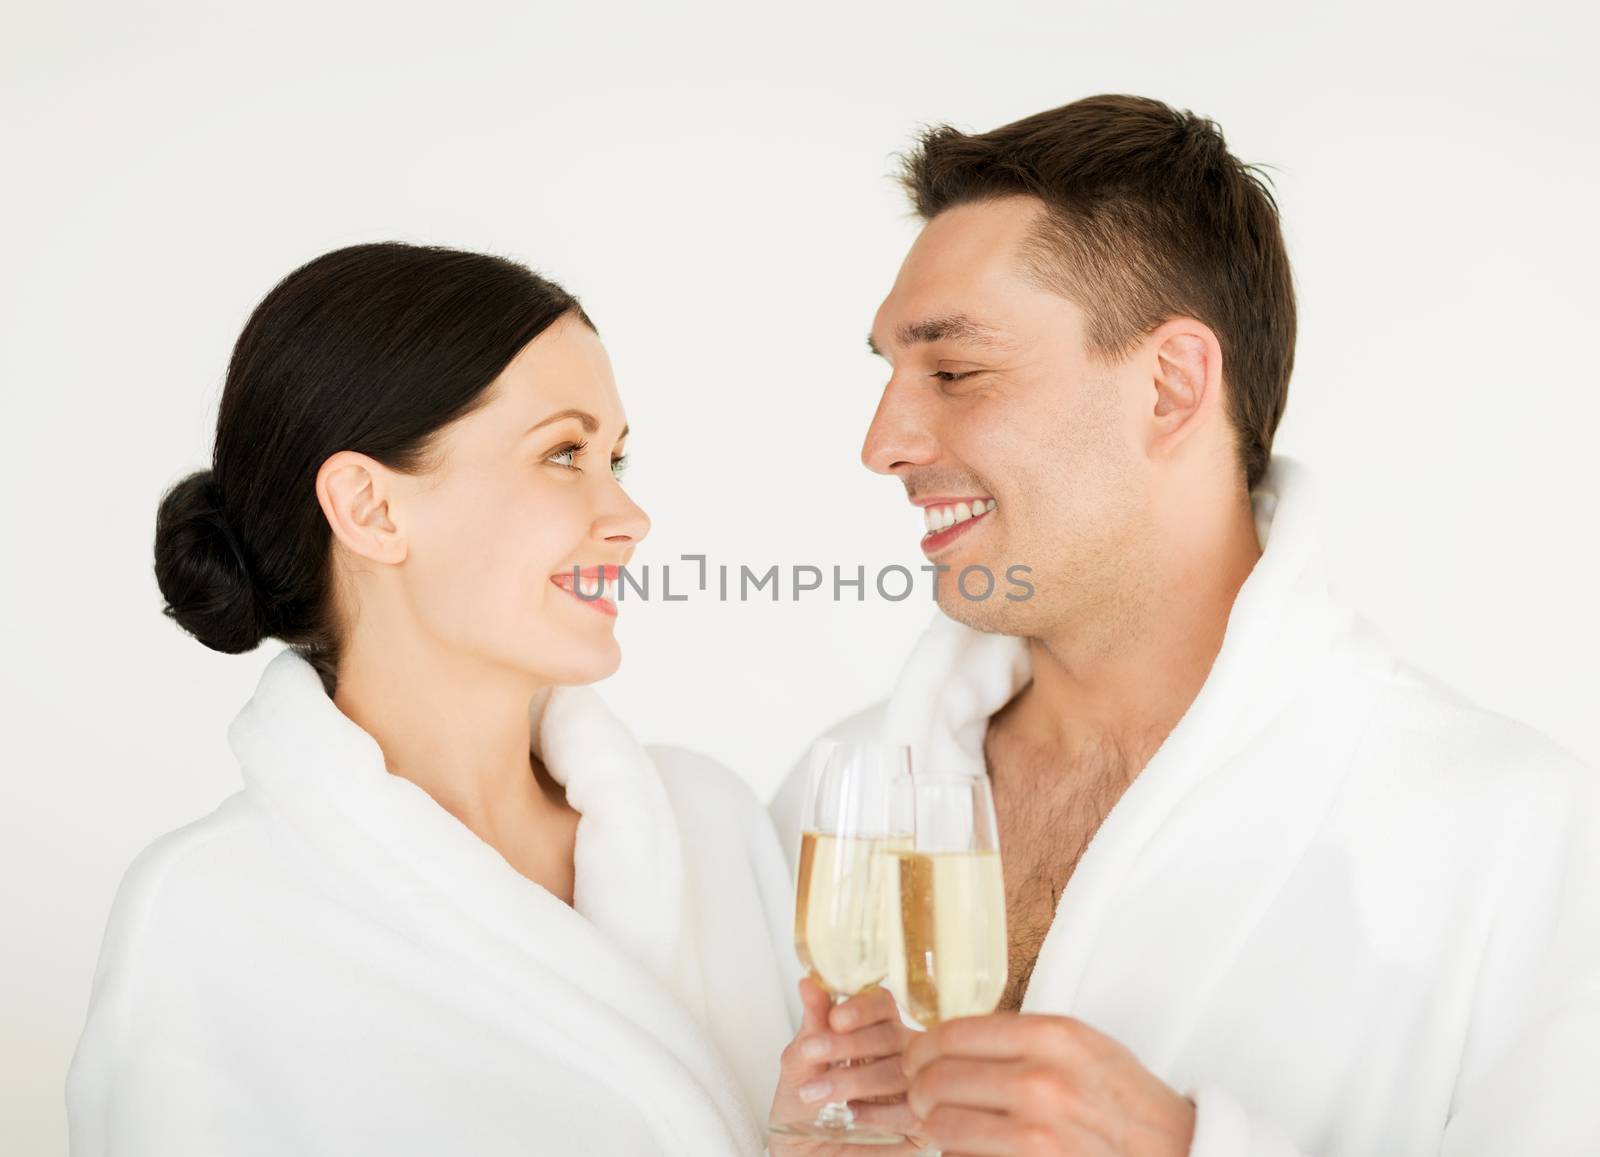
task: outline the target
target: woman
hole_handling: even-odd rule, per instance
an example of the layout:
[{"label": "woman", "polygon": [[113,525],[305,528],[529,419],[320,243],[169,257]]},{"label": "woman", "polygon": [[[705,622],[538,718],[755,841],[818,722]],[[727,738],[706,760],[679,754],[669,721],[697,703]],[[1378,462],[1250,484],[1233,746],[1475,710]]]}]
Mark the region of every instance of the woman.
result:
[{"label": "woman", "polygon": [[643,749],[587,686],[619,666],[612,582],[650,526],[619,484],[627,427],[605,352],[577,299],[511,261],[441,248],[376,243],[333,251],[294,271],[260,302],[235,345],[219,413],[213,467],[179,481],[159,504],[154,562],[167,613],[210,649],[238,654],[274,635],[286,643],[227,732],[246,785],[209,815],[158,839],[131,864],[115,900],[67,1088],[72,1154],[755,1154],[795,1019],[785,865],[763,809],[735,776],[682,750]]}]

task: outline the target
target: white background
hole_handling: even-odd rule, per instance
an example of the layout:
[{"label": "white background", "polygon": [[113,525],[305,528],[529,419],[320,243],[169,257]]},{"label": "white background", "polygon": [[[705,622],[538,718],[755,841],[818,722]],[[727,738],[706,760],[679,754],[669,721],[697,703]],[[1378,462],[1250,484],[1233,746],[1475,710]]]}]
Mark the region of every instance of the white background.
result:
[{"label": "white background", "polygon": [[[1445,6],[1048,4],[713,6],[546,4],[55,4],[8,0],[0,14],[5,445],[0,863],[0,1151],[64,1153],[63,1082],[113,890],[131,856],[158,834],[200,816],[240,785],[224,732],[278,643],[241,658],[209,653],[161,616],[151,565],[153,513],[166,485],[206,463],[226,358],[249,309],[289,269],[336,245],[389,238],[484,249],[517,257],[580,293],[610,347],[633,430],[630,487],[655,520],[640,563],[705,552],[713,564],[919,565],[919,523],[897,483],[865,472],[856,457],[884,375],[862,339],[915,227],[888,173],[918,124],[943,120],[979,130],[1098,91],[1140,92],[1218,119],[1236,156],[1271,164],[1300,294],[1298,363],[1278,446],[1317,470],[1332,566],[1342,589],[1409,657],[1481,703],[1528,721],[1600,764],[1595,313],[1597,170],[1592,16],[1577,5]],[[624,607],[624,668],[604,689],[641,737],[708,749],[766,794],[816,730],[886,691],[931,603],[836,603],[814,596],[780,604],[697,601]]]}]

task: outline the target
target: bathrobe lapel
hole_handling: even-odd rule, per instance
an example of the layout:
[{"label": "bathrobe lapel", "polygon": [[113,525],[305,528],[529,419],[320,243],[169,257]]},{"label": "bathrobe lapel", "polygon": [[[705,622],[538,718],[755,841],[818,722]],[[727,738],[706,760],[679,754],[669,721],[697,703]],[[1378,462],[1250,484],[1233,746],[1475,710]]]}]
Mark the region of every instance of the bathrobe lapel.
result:
[{"label": "bathrobe lapel", "polygon": [[[1195,700],[1095,833],[1063,891],[1023,1002],[1024,1011],[1073,1014],[1114,1033],[1157,1072],[1173,1064],[1211,985],[1226,967],[1303,849],[1339,784],[1338,771],[1359,735],[1363,705],[1347,701],[1353,681],[1336,678],[1361,647],[1351,636],[1352,618],[1326,591],[1305,472],[1280,456],[1252,499],[1263,554],[1237,596],[1218,657]],[[914,767],[985,771],[983,741],[989,719],[1030,679],[1030,663],[1024,639],[979,633],[940,615],[912,653],[885,714],[885,739],[912,744]],[[1293,747],[1273,761],[1279,734],[1294,735]]]},{"label": "bathrobe lapel", "polygon": [[534,747],[581,815],[575,843],[575,911],[525,877],[417,785],[388,771],[376,741],[335,707],[310,664],[290,649],[275,657],[228,732],[250,792],[326,860],[332,886],[366,910],[358,915],[389,924],[415,945],[419,955],[449,960],[437,977],[460,1000],[527,1034],[532,1048],[546,1051],[556,1041],[565,1060],[644,1113],[670,1152],[760,1152],[759,1132],[740,1096],[737,1082],[696,1021],[705,1003],[691,936],[685,934],[682,848],[665,790],[649,758],[591,688],[555,688],[534,714]]}]

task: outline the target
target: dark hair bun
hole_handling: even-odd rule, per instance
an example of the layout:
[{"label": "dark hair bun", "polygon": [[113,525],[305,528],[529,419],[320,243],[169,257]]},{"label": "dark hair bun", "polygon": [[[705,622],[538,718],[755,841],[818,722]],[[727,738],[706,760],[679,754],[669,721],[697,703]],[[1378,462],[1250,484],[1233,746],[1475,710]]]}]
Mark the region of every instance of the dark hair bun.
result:
[{"label": "dark hair bun", "polygon": [[254,649],[271,630],[239,544],[224,515],[212,471],[206,470],[187,476],[166,492],[158,508],[155,539],[155,574],[166,604],[162,611],[208,648],[231,655]]},{"label": "dark hair bun", "polygon": [[185,477],[162,496],[156,520],[154,563],[166,615],[209,648],[231,654],[252,650],[269,635],[295,649],[315,667],[331,695],[348,631],[333,585],[338,574],[332,529],[316,496],[316,475],[332,454],[348,451],[368,456],[391,471],[418,476],[435,468],[438,433],[480,406],[503,371],[535,337],[569,314],[594,328],[574,296],[507,258],[444,247],[381,242],[337,248],[299,267],[278,283],[253,310],[234,344],[218,409],[215,441],[208,456],[213,469]]}]

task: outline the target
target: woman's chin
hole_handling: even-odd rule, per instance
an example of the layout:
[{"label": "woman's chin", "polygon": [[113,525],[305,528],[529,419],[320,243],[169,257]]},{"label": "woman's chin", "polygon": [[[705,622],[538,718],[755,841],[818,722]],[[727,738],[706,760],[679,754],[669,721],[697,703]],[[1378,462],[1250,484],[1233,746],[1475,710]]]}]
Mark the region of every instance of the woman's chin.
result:
[{"label": "woman's chin", "polygon": [[617,672],[621,662],[621,648],[615,638],[608,635],[605,639],[591,639],[576,641],[561,654],[557,663],[548,663],[548,656],[542,656],[537,673],[541,682],[564,685],[579,685],[597,682]]}]

